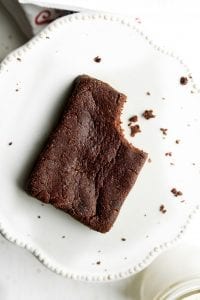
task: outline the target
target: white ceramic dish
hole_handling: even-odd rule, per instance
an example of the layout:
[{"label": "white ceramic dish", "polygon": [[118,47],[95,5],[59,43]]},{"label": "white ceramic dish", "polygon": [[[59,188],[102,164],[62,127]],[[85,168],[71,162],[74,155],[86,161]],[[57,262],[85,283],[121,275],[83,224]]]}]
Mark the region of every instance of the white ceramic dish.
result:
[{"label": "white ceramic dish", "polygon": [[[110,15],[92,14],[77,14],[60,19],[53,23],[27,44],[10,55],[1,63],[0,76],[0,180],[1,184],[0,195],[0,228],[3,235],[11,241],[26,248],[39,258],[48,268],[64,276],[76,279],[95,281],[104,281],[124,278],[141,270],[146,266],[162,251],[180,239],[194,214],[199,209],[198,188],[200,177],[199,143],[200,121],[198,114],[199,106],[199,96],[191,78],[186,86],[179,85],[180,76],[190,76],[189,71],[182,61],[171,52],[167,52],[156,45],[133,25],[127,21]],[[122,119],[127,138],[136,146],[148,152],[152,162],[145,165],[133,189],[126,200],[115,225],[109,233],[103,234],[92,231],[65,214],[48,205],[42,206],[40,202],[24,193],[23,187],[30,169],[64,102],[64,97],[75,77],[83,73],[91,75],[109,83],[129,97],[124,109]],[[129,136],[128,117],[138,114],[142,132],[133,139]],[[156,115],[154,119],[146,120],[140,116],[145,109],[153,109]],[[170,190],[174,187],[183,192],[183,196],[174,197]],[[167,210],[166,214],[162,214],[158,209],[163,203]],[[94,59],[98,54],[102,59],[101,63],[95,63]],[[167,136],[163,135],[159,128],[168,128]],[[172,152],[172,156],[165,156],[165,152]],[[176,144],[176,139],[180,139],[180,143]]]}]

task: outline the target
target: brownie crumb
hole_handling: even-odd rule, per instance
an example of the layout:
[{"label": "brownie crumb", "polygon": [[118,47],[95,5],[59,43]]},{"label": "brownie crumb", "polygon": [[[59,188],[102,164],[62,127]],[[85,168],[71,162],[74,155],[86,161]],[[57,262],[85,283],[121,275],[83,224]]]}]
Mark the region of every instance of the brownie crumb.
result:
[{"label": "brownie crumb", "polygon": [[144,214],[144,218],[145,217],[148,215]]},{"label": "brownie crumb", "polygon": [[21,61],[21,58],[17,57],[17,60],[20,61]]},{"label": "brownie crumb", "polygon": [[39,219],[42,217],[39,215],[36,217]]},{"label": "brownie crumb", "polygon": [[96,63],[100,63],[101,62],[101,58],[98,56],[97,55],[94,59],[94,60]]},{"label": "brownie crumb", "polygon": [[134,123],[138,121],[138,117],[139,116],[136,115],[132,116],[130,119],[129,117],[129,121]]},{"label": "brownie crumb", "polygon": [[191,164],[194,166],[197,164],[193,163]]},{"label": "brownie crumb", "polygon": [[14,143],[11,142],[9,142],[8,145],[10,146]]},{"label": "brownie crumb", "polygon": [[171,157],[172,156],[172,152],[167,152],[166,151],[165,156],[170,156]]},{"label": "brownie crumb", "polygon": [[65,236],[65,235],[63,235],[62,237],[64,240]]},{"label": "brownie crumb", "polygon": [[41,203],[41,206],[45,206],[44,203]]},{"label": "brownie crumb", "polygon": [[162,205],[164,204],[160,205],[159,211],[163,213],[164,215],[167,211],[164,205]]},{"label": "brownie crumb", "polygon": [[46,36],[46,39],[50,39],[50,37],[48,36]]},{"label": "brownie crumb", "polygon": [[152,118],[155,118],[155,115],[153,114],[153,110],[145,110],[143,114],[142,115],[144,118],[148,120]]},{"label": "brownie crumb", "polygon": [[99,265],[102,263],[99,261],[97,261],[96,264]]},{"label": "brownie crumb", "polygon": [[149,91],[145,93],[147,94],[146,95],[150,96],[151,95]]},{"label": "brownie crumb", "polygon": [[18,90],[20,89],[15,89],[16,92],[20,91]]},{"label": "brownie crumb", "polygon": [[172,166],[176,165],[175,164],[171,162],[170,165]]},{"label": "brownie crumb", "polygon": [[166,100],[166,98],[164,97],[162,97],[162,100]]},{"label": "brownie crumb", "polygon": [[188,82],[188,78],[187,77],[183,77],[183,75],[180,79],[180,84],[182,85],[186,85]]},{"label": "brownie crumb", "polygon": [[152,161],[150,157],[148,160],[148,163],[151,163]]},{"label": "brownie crumb", "polygon": [[160,130],[163,134],[164,135],[166,136],[167,134],[168,129],[164,128],[160,128]]},{"label": "brownie crumb", "polygon": [[129,128],[132,124],[133,123],[128,123]]},{"label": "brownie crumb", "polygon": [[178,139],[174,142],[177,144],[181,143],[180,142],[180,140]]},{"label": "brownie crumb", "polygon": [[171,193],[176,197],[181,196],[184,194],[182,192],[177,190],[176,188],[172,188],[171,191]]},{"label": "brownie crumb", "polygon": [[121,238],[121,241],[126,241],[126,238]]},{"label": "brownie crumb", "polygon": [[181,203],[185,203],[185,200],[181,200]]},{"label": "brownie crumb", "polygon": [[136,134],[141,132],[140,127],[139,125],[135,125],[130,127],[131,131],[131,137],[134,137]]}]

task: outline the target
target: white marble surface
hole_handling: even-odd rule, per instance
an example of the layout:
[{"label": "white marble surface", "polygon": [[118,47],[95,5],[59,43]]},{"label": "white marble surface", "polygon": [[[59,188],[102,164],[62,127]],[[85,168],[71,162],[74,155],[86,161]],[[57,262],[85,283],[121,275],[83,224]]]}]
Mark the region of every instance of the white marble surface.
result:
[{"label": "white marble surface", "polygon": [[[139,291],[143,273],[119,282],[103,284],[96,284],[76,282],[61,277],[44,268],[29,252],[13,245],[0,236],[0,300],[27,300],[39,299],[46,300],[80,300],[78,299],[87,300],[99,299],[110,300],[140,300]],[[165,14],[155,15],[140,14],[141,24],[137,24],[144,28],[151,36],[158,43],[176,51],[188,64],[195,75],[200,86],[200,60],[199,56],[200,50],[200,43],[198,43],[200,16],[199,14],[194,14],[169,13]],[[25,42],[25,37],[21,34],[16,25],[0,5],[0,61],[4,58],[7,53]],[[183,240],[180,244],[182,248],[186,245],[193,245],[193,247],[200,247],[200,219],[198,214],[194,221],[190,226]],[[135,15],[133,19],[139,16]],[[192,252],[190,258],[192,260]]]}]

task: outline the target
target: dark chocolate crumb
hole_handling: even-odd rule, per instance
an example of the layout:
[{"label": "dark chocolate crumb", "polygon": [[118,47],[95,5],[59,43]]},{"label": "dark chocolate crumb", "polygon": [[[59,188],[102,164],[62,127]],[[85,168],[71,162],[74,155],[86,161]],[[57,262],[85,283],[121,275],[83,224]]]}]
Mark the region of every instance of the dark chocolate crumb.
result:
[{"label": "dark chocolate crumb", "polygon": [[46,39],[50,39],[50,37],[48,36],[46,36]]},{"label": "dark chocolate crumb", "polygon": [[139,125],[135,125],[130,127],[131,131],[131,137],[134,137],[136,134],[141,132],[140,127]]},{"label": "dark chocolate crumb", "polygon": [[20,91],[18,90],[20,89],[15,89],[16,92]]},{"label": "dark chocolate crumb", "polygon": [[176,197],[181,196],[184,194],[182,192],[177,190],[176,188],[172,188],[171,191],[171,193]]},{"label": "dark chocolate crumb", "polygon": [[130,122],[134,122],[134,123],[138,121],[138,117],[139,116],[135,115],[130,118],[129,119]]},{"label": "dark chocolate crumb", "polygon": [[167,135],[167,133],[168,129],[164,128],[160,128],[160,131],[164,134],[162,135]]},{"label": "dark chocolate crumb", "polygon": [[192,75],[187,76],[191,79],[192,79]]},{"label": "dark chocolate crumb", "polygon": [[8,145],[10,146],[14,143],[11,142],[9,142]]},{"label": "dark chocolate crumb", "polygon": [[181,143],[180,142],[180,139],[178,139],[174,142],[177,144]]},{"label": "dark chocolate crumb", "polygon": [[102,263],[99,261],[97,261],[96,264],[99,265]]},{"label": "dark chocolate crumb", "polygon": [[181,203],[184,203],[185,201],[186,200],[182,200]]},{"label": "dark chocolate crumb", "polygon": [[142,115],[146,120],[148,120],[152,118],[155,118],[155,115],[153,114],[153,110],[145,110]]},{"label": "dark chocolate crumb", "polygon": [[42,217],[39,215],[36,217],[39,219]]},{"label": "dark chocolate crumb", "polygon": [[170,162],[170,165],[172,166],[176,165],[174,163]]},{"label": "dark chocolate crumb", "polygon": [[186,85],[188,82],[188,78],[187,77],[183,77],[183,75],[180,79],[180,84],[182,85]]},{"label": "dark chocolate crumb", "polygon": [[21,61],[21,58],[17,57],[17,60],[20,61]]},{"label": "dark chocolate crumb", "polygon": [[164,97],[162,97],[162,100],[166,100],[166,98]]},{"label": "dark chocolate crumb", "polygon": [[146,95],[150,96],[151,95],[149,91],[145,93],[147,94]]},{"label": "dark chocolate crumb", "polygon": [[128,123],[128,126],[131,126],[132,124],[133,123]]},{"label": "dark chocolate crumb", "polygon": [[65,236],[65,235],[63,235],[62,237],[64,240]]},{"label": "dark chocolate crumb", "polygon": [[44,203],[41,203],[41,206],[45,206]]},{"label": "dark chocolate crumb", "polygon": [[164,204],[160,205],[159,211],[163,213],[164,215],[167,211],[164,205],[162,205]]},{"label": "dark chocolate crumb", "polygon": [[121,241],[126,241],[126,238],[121,238]]},{"label": "dark chocolate crumb", "polygon": [[98,56],[97,55],[94,59],[94,60],[96,63],[100,63],[101,62],[101,58]]},{"label": "dark chocolate crumb", "polygon": [[145,217],[148,215],[144,214],[144,218]]},{"label": "dark chocolate crumb", "polygon": [[194,166],[197,164],[193,163],[191,164]]},{"label": "dark chocolate crumb", "polygon": [[167,152],[166,151],[165,156],[170,156],[171,157],[172,156],[172,152]]},{"label": "dark chocolate crumb", "polygon": [[152,162],[151,158],[148,158],[148,163],[151,163]]}]

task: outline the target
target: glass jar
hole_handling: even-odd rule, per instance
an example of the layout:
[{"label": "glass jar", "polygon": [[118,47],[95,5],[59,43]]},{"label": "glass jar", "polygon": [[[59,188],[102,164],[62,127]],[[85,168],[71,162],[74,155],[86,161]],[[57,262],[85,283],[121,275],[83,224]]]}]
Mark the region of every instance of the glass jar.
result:
[{"label": "glass jar", "polygon": [[162,254],[144,271],[140,294],[142,300],[200,300],[200,248],[196,246],[191,246],[180,244],[179,246],[173,249],[167,251]]}]

